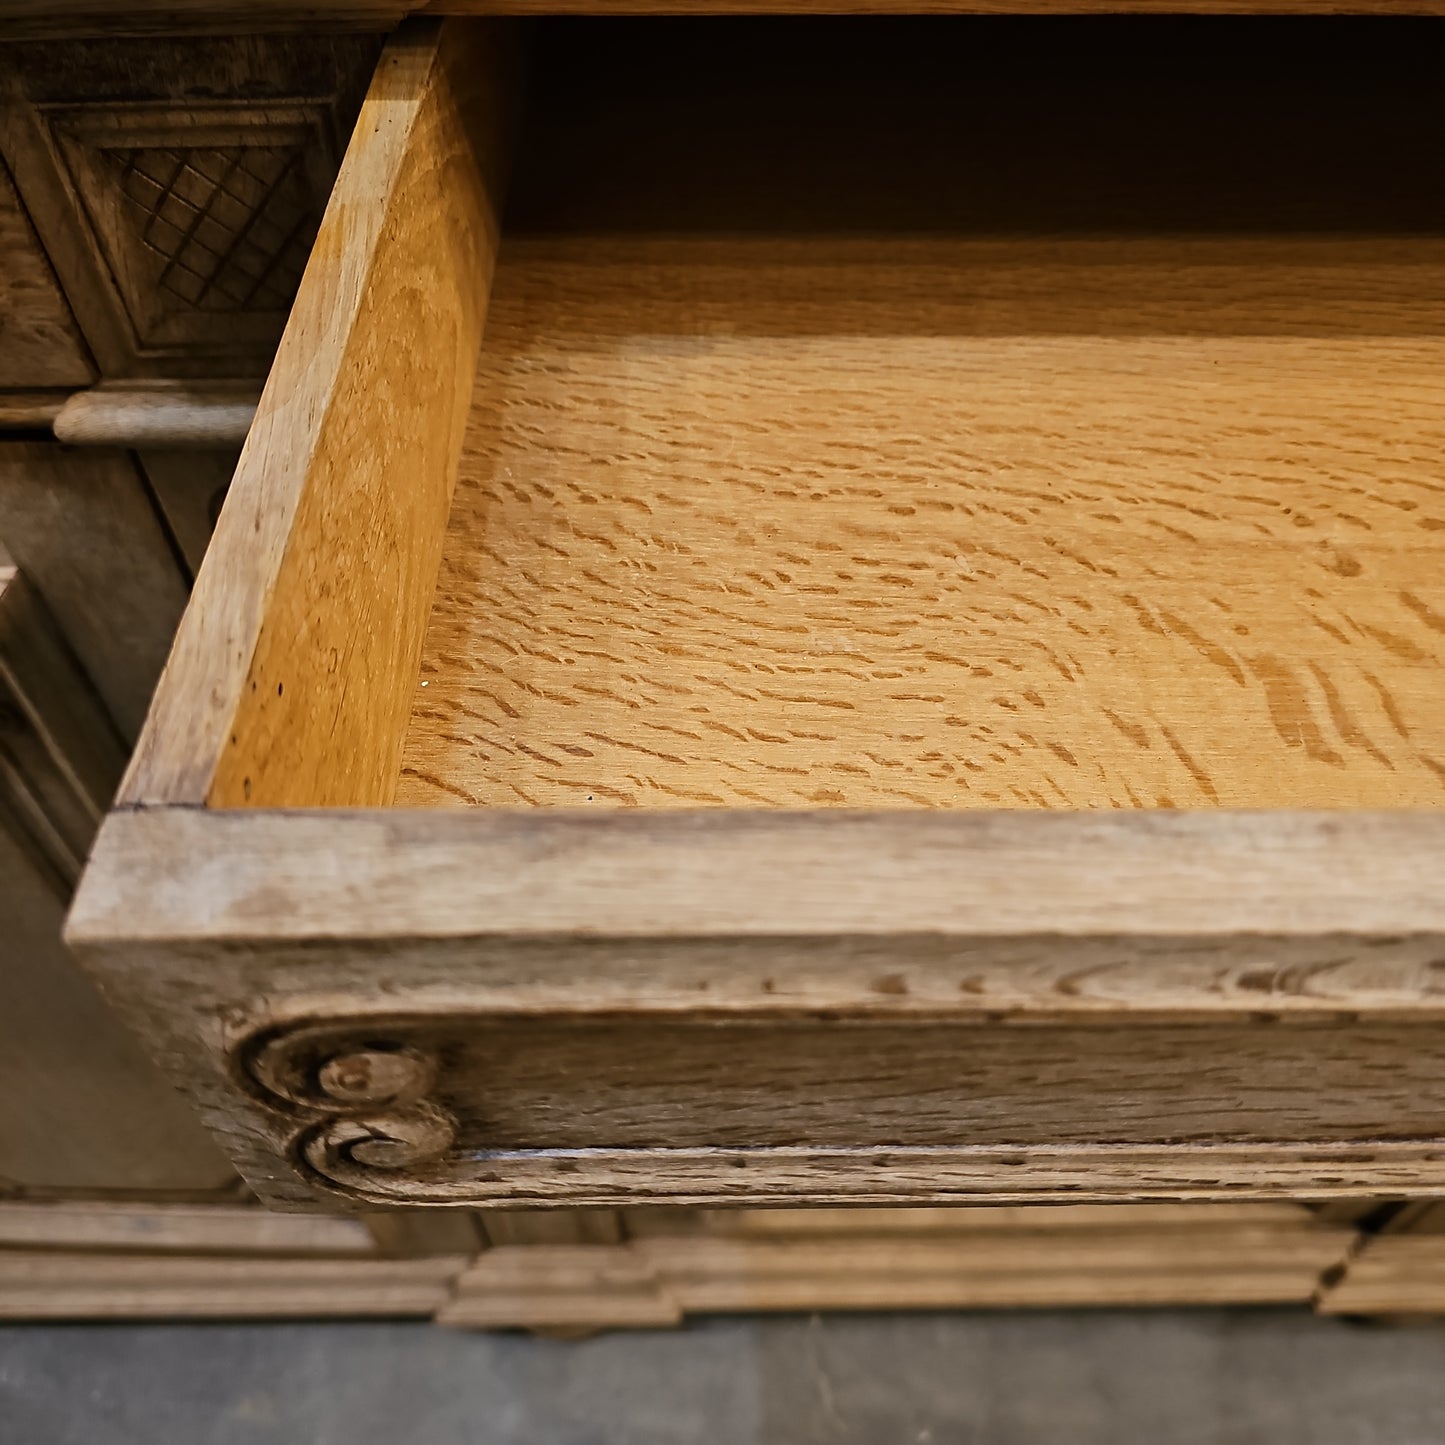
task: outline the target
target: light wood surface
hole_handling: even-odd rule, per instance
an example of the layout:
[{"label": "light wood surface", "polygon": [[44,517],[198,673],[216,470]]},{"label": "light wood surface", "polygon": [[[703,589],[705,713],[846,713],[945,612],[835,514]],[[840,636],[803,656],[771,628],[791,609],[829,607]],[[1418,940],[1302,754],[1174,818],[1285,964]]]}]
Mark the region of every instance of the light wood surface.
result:
[{"label": "light wood surface", "polygon": [[57,440],[69,445],[92,445],[144,449],[237,447],[243,443],[254,419],[260,388],[246,382],[226,384],[167,384],[99,386],[70,395],[54,419],[53,428]]},{"label": "light wood surface", "polygon": [[[1369,57],[1304,47],[1290,68],[1220,38],[1165,73],[1103,48],[1085,75],[1068,40],[879,30],[876,48],[841,30],[596,26],[543,28],[536,78],[427,662],[421,639],[472,376],[445,318],[485,287],[492,237],[438,221],[453,160],[484,218],[493,168],[445,100],[447,33],[398,42],[419,73],[364,118],[125,796],[105,828],[69,933],[81,957],[268,1202],[298,1207],[1206,1198],[1445,1193],[1436,1118],[1445,819],[1430,803],[1440,794],[1432,680],[1445,606],[1432,572],[1437,339],[1445,313],[1445,208],[1393,137],[1434,135],[1439,79],[1398,43],[1367,104],[1340,107],[1335,92]],[[447,756],[410,772],[467,802],[577,806],[354,810],[320,805],[390,802],[408,715]],[[1198,103],[1219,90],[1225,61],[1232,105],[1201,128]],[[348,196],[392,219],[350,230]]]},{"label": "light wood surface", "polygon": [[376,1316],[431,1316],[446,1302],[450,1281],[465,1259],[367,1260],[216,1258],[97,1257],[94,1253],[32,1252],[0,1252],[0,1317],[11,1319],[252,1318]]},{"label": "light wood surface", "polygon": [[1318,1307],[1322,1313],[1333,1315],[1416,1315],[1445,1316],[1445,1236],[1438,1234],[1387,1234],[1362,1240],[1359,1249],[1351,1254],[1340,1280],[1322,1294]]},{"label": "light wood surface", "polygon": [[1255,1206],[996,1208],[926,1211],[627,1212],[627,1240],[611,1246],[543,1244],[497,1248],[483,1255],[457,1279],[455,1296],[438,1318],[445,1324],[474,1327],[507,1325],[605,1327],[671,1325],[694,1311],[974,1308],[1307,1303],[1322,1275],[1343,1258],[1354,1237],[1352,1230],[1320,1223],[1305,1208],[1278,1204]]},{"label": "light wood surface", "polygon": [[[879,1011],[1041,1005],[1066,1011],[1128,1006],[1249,1012],[1253,1007],[1425,1009],[1440,992],[1428,965],[1445,925],[1438,861],[1445,846],[1445,817],[1436,812],[1130,812],[796,813],[747,810],[652,815],[543,810],[273,812],[175,809],[112,813],[104,826],[69,929],[80,947],[125,939],[206,948],[236,939],[268,944],[385,941],[398,961],[426,948],[491,939],[532,949],[538,969],[487,979],[520,990],[545,983],[549,948],[597,947],[599,966],[610,941],[654,940],[660,945],[642,975],[617,954],[612,994],[606,968],[583,980],[559,972],[552,987],[594,990],[600,1008],[629,998],[696,1009],[703,982],[730,1003],[829,1005],[866,999]],[[886,969],[886,948],[851,964],[843,951],[806,966],[806,940],[886,939],[899,962]],[[761,960],[770,941],[788,950],[794,965],[768,992]],[[955,968],[950,939],[977,947],[977,968],[930,979],[933,967]],[[1037,950],[991,973],[987,953],[1014,941]],[[736,972],[746,955],[711,952],[725,940],[750,948],[759,965]],[[1127,938],[1129,953],[1098,953]],[[709,956],[731,965],[710,977]]]},{"label": "light wood surface", "polygon": [[[1445,518],[1433,459],[1445,356],[1438,338],[1395,335],[1445,290],[1445,248],[1215,244],[897,245],[615,243],[517,244],[504,256],[398,793],[406,805],[1122,807],[1427,805],[1445,800],[1445,589],[1439,564]],[[1251,308],[1261,331],[1267,290],[1283,312],[1311,307],[1356,336],[1200,335]],[[1080,334],[1120,305],[1164,335]]]},{"label": "light wood surface", "polygon": [[[216,1128],[252,1185],[274,1202],[317,1204],[313,1185],[360,1201],[410,1203],[829,1200],[1296,1193],[1309,1197],[1445,1188],[1431,1127],[1396,1057],[1430,1072],[1443,1008],[1433,967],[1445,927],[1438,881],[1441,820],[1431,812],[1332,814],[977,812],[900,814],[443,812],[328,815],[182,809],[113,814],[103,832],[68,933],[84,961]],[[721,1147],[738,1107],[762,1137],[787,1057],[775,1048],[736,1054],[737,1074],[656,1114],[654,1142],[613,1148],[616,1118],[602,1120],[567,1157],[528,1147],[566,1116],[585,1121],[591,1084],[611,1098],[588,1048],[616,1022],[638,1045],[613,1068],[656,1069],[659,1045],[685,1026],[715,1053],[719,1024],[813,1019],[806,1052],[838,1048],[837,1080],[801,1130],[849,1143]],[[921,1143],[867,1146],[932,1109],[916,1074],[886,1078],[847,1050],[849,1020],[913,1020],[922,1040],[941,1018],[976,1027],[995,1093],[1051,1078],[1081,1049],[1104,1070],[1075,1116],[1068,1087],[1035,1098],[1074,1143],[1047,1149],[1037,1114],[1011,1145],[984,1145],[946,1122]],[[316,1067],[369,1039],[423,1060],[411,1098],[453,1113],[416,1140],[414,1162],[387,1171],[352,1166],[342,1138],[351,1115],[312,1095]],[[561,1116],[541,1107],[523,1072],[498,1078],[483,1042],[511,1017],[548,1016],[567,1094]],[[1210,1078],[1239,1066],[1238,1088],[1225,1088],[1190,1143],[1179,1143],[1180,1123]],[[505,1154],[469,1149],[508,1100],[522,1108]],[[1051,1020],[1101,1028],[1059,1054],[1036,1029]],[[1118,1119],[1148,1117],[1132,1147],[1119,1144]],[[1199,1027],[1160,1051],[1155,1025]],[[257,1074],[255,1048],[269,1038],[284,1055]],[[943,1053],[963,1069],[975,1051],[962,1034]],[[1400,1119],[1417,1119],[1425,1137],[1386,1141]],[[1389,1067],[1371,1067],[1369,1040],[1385,1032]],[[294,1090],[300,1087],[312,1124],[298,1135]],[[1304,1083],[1289,1108],[1269,1080]],[[247,1098],[233,1084],[239,1066],[261,1086]],[[1316,1135],[1339,1124],[1351,1140],[1327,1147]]]},{"label": "light wood surface", "polygon": [[[397,801],[415,805],[1010,807],[1422,806],[1445,799],[1445,718],[1436,681],[1445,647],[1437,419],[1445,392],[1445,212],[1408,179],[1414,141],[1445,121],[1434,81],[1401,32],[1360,35],[1361,51],[1318,27],[1241,46],[1230,30],[915,23],[582,23],[544,28],[472,414]],[[1369,100],[1341,107],[1341,87],[1359,82]],[[1375,63],[1392,75],[1377,91],[1360,73]]]},{"label": "light wood surface", "polygon": [[446,31],[424,24],[396,38],[378,67],[242,457],[210,557],[203,569],[125,792],[127,800],[318,804],[389,802],[428,598],[432,589],[485,303],[494,242],[497,175],[485,129],[500,108],[498,39],[488,27]]},{"label": "light wood surface", "polygon": [[186,1254],[255,1254],[360,1257],[374,1254],[372,1237],[362,1220],[338,1217],[281,1215],[255,1205],[185,1204],[67,1200],[34,1201],[0,1201],[0,1249],[57,1249],[72,1253],[85,1249],[155,1253],[170,1251]]}]

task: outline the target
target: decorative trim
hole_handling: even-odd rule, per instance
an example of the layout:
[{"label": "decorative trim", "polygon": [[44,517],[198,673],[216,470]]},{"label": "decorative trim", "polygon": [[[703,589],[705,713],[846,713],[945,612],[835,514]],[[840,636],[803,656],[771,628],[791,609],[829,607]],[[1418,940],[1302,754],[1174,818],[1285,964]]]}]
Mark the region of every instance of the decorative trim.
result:
[{"label": "decorative trim", "polygon": [[413,1171],[439,1162],[456,1142],[457,1125],[450,1113],[429,1097],[438,1080],[437,1060],[432,1054],[387,1036],[398,1030],[397,1021],[378,1020],[375,1025],[352,1019],[338,1024],[307,1024],[252,1040],[239,1054],[247,1081],[272,1108],[311,1117],[290,1141],[290,1153],[297,1164],[357,1198],[389,1197],[388,1178],[402,1171]]},{"label": "decorative trim", "polygon": [[462,1145],[458,1120],[447,1104],[444,1065],[437,1052],[413,1042],[416,1032],[486,1013],[454,1008],[443,1014],[352,1016],[319,1022],[313,1017],[251,1033],[233,1053],[240,1084],[281,1121],[287,1159],[314,1189],[371,1205],[692,1205],[934,1203],[1353,1197],[1369,1192],[1445,1197],[1445,1139],[1122,1144],[543,1148],[491,1150]]}]

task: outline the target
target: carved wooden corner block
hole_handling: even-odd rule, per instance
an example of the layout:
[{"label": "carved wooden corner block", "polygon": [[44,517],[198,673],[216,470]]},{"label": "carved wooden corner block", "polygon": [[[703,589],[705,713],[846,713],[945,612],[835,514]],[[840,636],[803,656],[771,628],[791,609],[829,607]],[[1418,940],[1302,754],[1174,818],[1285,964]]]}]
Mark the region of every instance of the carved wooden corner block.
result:
[{"label": "carved wooden corner block", "polygon": [[417,1173],[441,1160],[457,1140],[457,1120],[433,1096],[438,1084],[438,1061],[434,1052],[402,1041],[409,1029],[405,1021],[384,1019],[298,1024],[249,1033],[230,1055],[239,1085],[276,1116],[291,1123],[286,1152],[294,1167],[323,1187],[365,1201],[425,1187]]}]

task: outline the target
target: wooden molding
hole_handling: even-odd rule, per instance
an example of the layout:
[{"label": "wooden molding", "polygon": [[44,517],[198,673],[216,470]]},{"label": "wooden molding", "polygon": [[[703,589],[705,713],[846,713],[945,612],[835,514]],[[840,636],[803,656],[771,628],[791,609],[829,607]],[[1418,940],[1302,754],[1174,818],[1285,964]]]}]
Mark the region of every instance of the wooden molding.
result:
[{"label": "wooden molding", "polygon": [[598,1328],[675,1326],[688,1314],[723,1311],[1065,1307],[1304,1303],[1350,1246],[1351,1230],[1322,1224],[1298,1205],[1252,1206],[1082,1206],[924,1210],[776,1211],[697,1214],[628,1212],[628,1239],[613,1245],[541,1244],[503,1246],[484,1253],[461,1276],[439,1322],[464,1327]]},{"label": "wooden molding", "polygon": [[[1432,866],[1445,822],[1429,813],[1332,815],[752,815],[291,813],[146,808],[107,820],[68,933],[92,973],[199,1101],[254,1187],[277,1202],[436,1203],[937,1199],[1445,1193],[1445,1148],[1430,1115],[1445,1007],[1435,975],[1445,920]],[[322,1081],[374,1066],[390,1082],[351,1097]]]}]

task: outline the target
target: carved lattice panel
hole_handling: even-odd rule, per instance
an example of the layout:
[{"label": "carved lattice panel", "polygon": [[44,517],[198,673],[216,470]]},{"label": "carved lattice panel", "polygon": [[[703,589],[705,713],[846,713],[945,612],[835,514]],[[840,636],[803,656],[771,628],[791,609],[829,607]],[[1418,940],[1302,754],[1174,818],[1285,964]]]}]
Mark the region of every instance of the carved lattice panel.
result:
[{"label": "carved lattice panel", "polygon": [[236,145],[211,147],[139,147],[106,149],[101,153],[123,197],[125,209],[145,251],[156,259],[156,286],[180,302],[206,311],[273,311],[287,307],[294,296],[319,222],[321,210],[306,173],[304,149],[293,145]]},{"label": "carved lattice panel", "polygon": [[327,108],[305,103],[259,109],[228,102],[199,110],[162,105],[55,107],[46,114],[55,150],[69,175],[101,260],[113,281],[141,355],[268,352],[279,336],[314,240],[338,161]]}]

